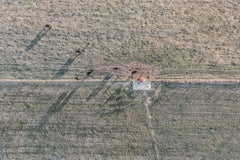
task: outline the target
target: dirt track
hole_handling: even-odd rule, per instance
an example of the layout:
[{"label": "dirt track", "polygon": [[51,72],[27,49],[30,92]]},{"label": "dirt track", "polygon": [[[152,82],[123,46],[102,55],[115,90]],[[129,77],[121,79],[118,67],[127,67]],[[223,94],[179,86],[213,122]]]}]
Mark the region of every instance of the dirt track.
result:
[{"label": "dirt track", "polygon": [[[240,78],[240,20],[239,16],[240,0],[206,0],[202,1],[188,0],[141,0],[137,1],[101,0],[76,1],[62,0],[24,0],[1,0],[0,5],[0,117],[0,160],[23,159],[57,160],[62,159],[76,160],[81,159],[132,160],[161,158],[165,160],[174,159],[189,159],[193,160],[206,159],[240,159],[240,116],[240,90],[239,86]],[[155,86],[144,95],[140,92],[133,92],[128,79],[135,71],[149,78]],[[141,66],[146,66],[145,70],[141,70]],[[154,73],[152,79],[148,73]],[[114,71],[115,75],[108,75]],[[137,79],[139,74],[134,74]],[[92,74],[88,71],[94,70]],[[138,62],[139,66],[133,63]]]},{"label": "dirt track", "polygon": [[[213,82],[220,83],[239,83],[240,81],[240,79],[236,78],[223,79],[217,78],[212,79],[208,78],[203,79],[194,79],[178,78],[174,78],[166,79],[168,78],[164,78],[162,79],[156,79],[153,81],[151,82],[168,82],[183,83],[187,82],[192,83],[215,83]],[[0,82],[17,82],[32,83],[32,82],[36,83],[37,82],[42,83],[49,82],[47,83],[64,82],[99,82],[104,80],[102,79],[85,79],[84,81],[72,79],[52,79],[48,80],[38,79],[0,79]],[[130,80],[121,79],[117,79],[119,80],[113,79],[114,80],[109,79],[109,81],[120,82],[127,82]]]}]

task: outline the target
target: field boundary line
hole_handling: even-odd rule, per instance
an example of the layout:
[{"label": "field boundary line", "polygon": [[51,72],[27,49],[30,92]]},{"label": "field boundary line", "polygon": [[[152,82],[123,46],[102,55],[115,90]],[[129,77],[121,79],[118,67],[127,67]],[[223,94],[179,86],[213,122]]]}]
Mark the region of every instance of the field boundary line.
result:
[{"label": "field boundary line", "polygon": [[[230,79],[215,78],[209,79],[211,78],[200,78],[202,79],[196,78],[160,78],[162,79],[157,79],[150,81],[153,82],[167,82],[186,83],[215,83],[213,82],[220,83],[240,83],[240,78],[228,78]],[[80,80],[82,79],[77,80],[73,79],[0,79],[0,82],[15,82],[30,83],[34,83],[38,82],[40,83],[44,83],[53,82],[51,83],[58,82],[97,82],[102,81],[105,79],[103,78],[97,78],[95,79],[88,79]],[[120,82],[129,82],[129,80],[125,79],[117,79],[119,80],[113,79],[109,79],[109,81]]]}]

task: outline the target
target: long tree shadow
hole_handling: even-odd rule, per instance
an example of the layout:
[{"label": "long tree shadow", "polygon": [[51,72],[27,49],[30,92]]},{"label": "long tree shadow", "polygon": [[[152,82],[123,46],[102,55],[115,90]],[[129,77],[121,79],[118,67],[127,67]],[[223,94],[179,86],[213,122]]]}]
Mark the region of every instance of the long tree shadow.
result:
[{"label": "long tree shadow", "polygon": [[98,88],[94,89],[94,91],[87,97],[87,101],[88,100],[96,96],[104,87],[107,83],[110,78],[111,78],[113,74],[112,73],[108,73],[100,83],[98,86]]},{"label": "long tree shadow", "polygon": [[[111,115],[115,114],[117,115],[120,113],[124,112],[128,107],[133,105],[134,104],[133,99],[136,97],[134,96],[133,95],[133,91],[131,91],[131,84],[128,86],[130,87],[129,90],[125,90],[123,86],[122,85],[117,88],[106,100],[102,105],[103,108],[97,112],[97,115],[100,115],[100,117],[103,117],[107,115]],[[130,107],[131,109],[136,108],[134,107]]]},{"label": "long tree shadow", "polygon": [[105,102],[104,102],[103,106],[104,106],[111,101],[118,101],[121,97],[120,93],[122,92],[122,86],[118,88],[117,88],[112,95],[111,94]]},{"label": "long tree shadow", "polygon": [[[132,83],[130,83],[129,87],[128,85],[129,89],[130,90],[126,90],[122,89],[125,87],[121,85],[106,99],[106,100],[103,104],[103,106],[109,102],[115,100],[119,99],[120,97],[120,93],[124,93],[128,98],[135,98],[131,95],[133,94],[133,90],[131,89],[132,87]],[[129,79],[125,80],[127,81],[131,80]]]},{"label": "long tree shadow", "polygon": [[42,37],[44,37],[47,33],[48,32],[51,30],[51,26],[49,25],[45,25],[44,27],[37,35],[25,49],[25,51],[28,51],[34,47],[38,42],[39,41],[40,41]]},{"label": "long tree shadow", "polygon": [[69,58],[63,65],[59,71],[55,74],[54,79],[59,79],[69,70],[69,66],[73,63],[76,58],[84,52],[87,47],[88,47],[89,43],[87,43],[85,47],[81,50],[77,50],[76,52],[78,53],[74,56]]},{"label": "long tree shadow", "polygon": [[48,110],[45,115],[43,115],[40,119],[40,120],[35,128],[35,129],[40,130],[38,129],[42,129],[42,128],[47,122],[49,118],[50,117],[54,114],[58,112],[62,111],[62,110],[64,107],[69,101],[73,95],[79,87],[77,87],[73,89],[69,94],[67,93],[66,92],[61,94],[56,101]]}]

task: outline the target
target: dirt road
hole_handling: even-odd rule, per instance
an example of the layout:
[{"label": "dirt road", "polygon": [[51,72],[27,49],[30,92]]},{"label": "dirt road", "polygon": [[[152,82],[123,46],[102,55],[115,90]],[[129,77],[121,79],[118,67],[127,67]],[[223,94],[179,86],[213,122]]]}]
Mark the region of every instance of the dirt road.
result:
[{"label": "dirt road", "polygon": [[[212,78],[214,79],[206,78],[197,79],[191,78],[193,79],[187,78],[164,78],[160,79],[156,79],[151,82],[167,82],[184,83],[188,83],[186,82],[193,83],[215,83],[213,82],[220,83],[239,83],[240,81],[240,79],[236,78],[223,79],[219,78]],[[81,82],[81,78],[80,80],[70,79],[45,79],[47,80],[41,79],[0,79],[0,82],[16,82],[33,83],[46,83],[68,82]],[[104,79],[86,79],[83,81],[88,82],[99,82],[103,80]],[[129,82],[125,79],[117,79],[119,80],[113,79],[109,79],[109,81],[122,82]]]}]

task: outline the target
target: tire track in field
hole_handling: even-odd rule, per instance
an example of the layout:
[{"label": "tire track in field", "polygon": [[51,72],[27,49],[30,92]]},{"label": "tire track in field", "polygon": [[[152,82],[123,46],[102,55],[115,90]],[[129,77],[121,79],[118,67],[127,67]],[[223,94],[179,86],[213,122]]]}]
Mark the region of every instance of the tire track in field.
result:
[{"label": "tire track in field", "polygon": [[[153,144],[154,151],[155,157],[156,160],[157,160],[159,159],[158,154],[159,156],[158,152],[158,148],[157,143],[155,136],[155,134],[154,127],[152,123],[152,118],[149,108],[152,103],[152,98],[150,96],[149,97],[145,91],[144,93],[145,99],[144,104],[146,111],[147,124],[150,131],[151,136]],[[154,97],[155,97],[157,92],[156,92]]]}]

